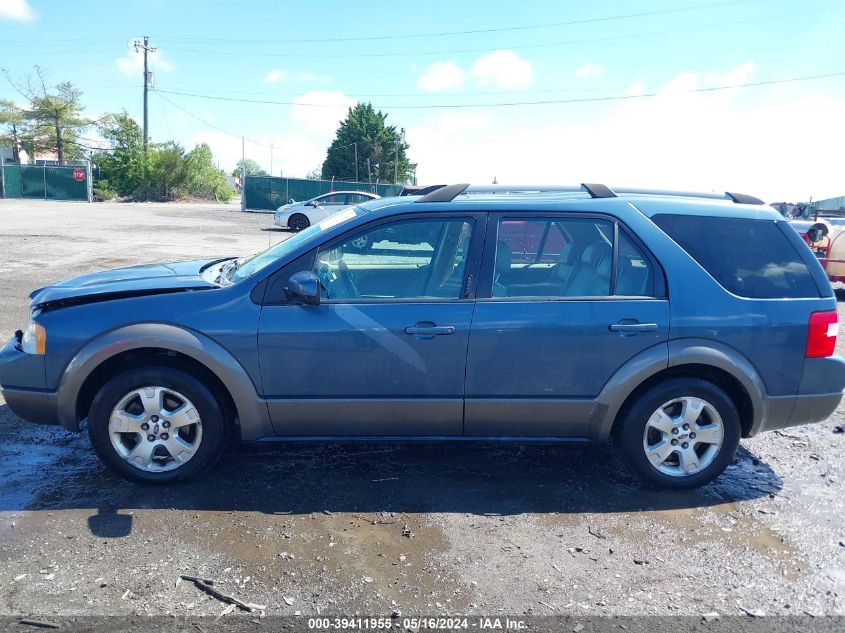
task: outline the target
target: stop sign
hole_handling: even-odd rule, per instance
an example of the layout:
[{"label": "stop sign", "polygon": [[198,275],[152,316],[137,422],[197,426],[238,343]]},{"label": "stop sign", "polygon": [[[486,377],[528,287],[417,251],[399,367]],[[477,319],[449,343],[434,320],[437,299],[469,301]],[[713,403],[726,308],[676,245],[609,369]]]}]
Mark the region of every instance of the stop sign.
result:
[{"label": "stop sign", "polygon": [[80,168],[77,168],[73,170],[73,177],[75,180],[80,182],[84,180],[86,175],[85,170]]}]

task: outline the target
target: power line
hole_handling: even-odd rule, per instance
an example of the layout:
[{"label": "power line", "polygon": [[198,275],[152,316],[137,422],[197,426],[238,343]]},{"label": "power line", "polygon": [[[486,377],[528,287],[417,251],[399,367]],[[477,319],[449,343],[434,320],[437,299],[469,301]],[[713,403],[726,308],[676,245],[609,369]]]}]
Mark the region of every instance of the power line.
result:
[{"label": "power line", "polygon": [[[235,138],[240,139],[245,138],[243,135],[237,134],[210,122],[205,120],[180,106],[160,93],[167,92],[159,89],[154,90],[158,97],[185,114],[201,123]],[[256,145],[266,147],[270,147],[270,145],[246,138],[245,140]]]},{"label": "power line", "polygon": [[298,58],[317,59],[381,58],[455,55],[462,54],[488,53],[503,49],[512,50],[527,50],[645,38],[673,34],[693,32],[783,18],[823,11],[830,7],[816,7],[793,12],[729,21],[721,21],[714,23],[646,32],[548,42],[470,48],[435,50],[392,51],[388,52],[357,53],[346,51],[342,53],[283,53],[233,50],[227,51],[207,49],[175,48],[169,47],[168,51],[206,55],[212,54],[239,57],[276,58],[294,59]]},{"label": "power line", "polygon": [[[368,36],[332,38],[334,42],[370,41],[421,38],[481,34],[530,30],[597,23],[663,15],[760,2],[760,0],[731,0],[726,1],[665,9],[608,16],[577,19],[557,22],[548,22],[526,25],[452,31],[421,33],[417,32]],[[325,44],[325,38],[280,39],[272,40],[185,37],[173,36],[157,36],[160,41],[193,41],[242,42],[267,42],[275,44],[284,43],[318,43]]]},{"label": "power line", "polygon": [[[716,92],[720,91],[823,79],[845,76],[845,71],[839,72],[737,84],[658,93],[654,92],[629,95],[613,95],[609,96],[531,101],[520,101],[488,103],[439,104],[419,105],[383,105],[379,107],[386,110],[397,109],[417,110],[432,109],[485,108],[597,102],[640,99],[664,95]],[[326,104],[285,101],[261,100],[219,96],[156,89],[160,93],[212,100],[272,105],[293,105],[311,107],[345,107],[349,104]]]},{"label": "power line", "polygon": [[[498,96],[502,94],[502,90],[489,91],[448,92],[442,93],[372,93],[344,94],[352,98],[370,99],[374,97],[407,97],[416,99],[423,98],[465,97],[470,96]],[[304,91],[291,92],[230,90],[181,87],[188,92],[200,92],[214,94],[258,95],[263,96],[286,97],[301,97]],[[521,95],[564,93],[581,92],[605,92],[624,88],[598,88],[580,87],[578,88],[561,88],[525,91],[520,91]]]}]

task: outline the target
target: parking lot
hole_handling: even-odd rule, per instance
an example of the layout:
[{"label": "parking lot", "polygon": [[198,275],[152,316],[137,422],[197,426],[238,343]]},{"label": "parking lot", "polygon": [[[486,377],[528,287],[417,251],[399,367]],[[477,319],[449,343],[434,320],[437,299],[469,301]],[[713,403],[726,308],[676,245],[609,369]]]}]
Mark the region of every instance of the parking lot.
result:
[{"label": "parking lot", "polygon": [[[22,422],[0,401],[0,615],[220,614],[227,605],[178,579],[181,573],[215,580],[221,591],[267,607],[267,614],[371,614],[698,615],[715,612],[726,615],[845,615],[845,439],[842,406],[828,422],[744,440],[735,462],[718,481],[690,494],[645,491],[618,468],[609,450],[603,446],[437,445],[263,443],[233,447],[213,472],[199,480],[163,488],[135,486],[105,471],[91,452],[87,435]],[[236,205],[85,204],[0,199],[0,333],[4,340],[26,323],[29,291],[60,279],[100,269],[151,262],[253,253],[289,235],[273,229],[271,215],[241,213]]]}]

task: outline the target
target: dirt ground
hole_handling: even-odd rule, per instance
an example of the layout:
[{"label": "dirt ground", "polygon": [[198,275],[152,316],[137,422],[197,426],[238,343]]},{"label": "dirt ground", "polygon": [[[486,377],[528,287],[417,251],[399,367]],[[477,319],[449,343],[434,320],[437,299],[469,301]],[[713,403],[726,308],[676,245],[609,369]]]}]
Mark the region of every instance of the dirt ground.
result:
[{"label": "dirt ground", "polygon": [[[842,406],[827,422],[743,441],[735,463],[714,483],[697,492],[673,494],[643,490],[617,467],[607,448],[601,446],[252,444],[232,448],[213,472],[201,480],[165,488],[138,487],[107,473],[92,454],[86,435],[22,422],[0,401],[0,615],[220,615],[226,605],[178,578],[181,573],[214,579],[221,591],[266,606],[267,614],[372,614],[699,615],[714,611],[724,615],[845,615],[845,439]],[[0,335],[4,340],[27,322],[27,293],[44,284],[93,270],[139,263],[256,252],[288,235],[271,229],[271,215],[240,213],[236,206],[54,203],[0,200]]]}]

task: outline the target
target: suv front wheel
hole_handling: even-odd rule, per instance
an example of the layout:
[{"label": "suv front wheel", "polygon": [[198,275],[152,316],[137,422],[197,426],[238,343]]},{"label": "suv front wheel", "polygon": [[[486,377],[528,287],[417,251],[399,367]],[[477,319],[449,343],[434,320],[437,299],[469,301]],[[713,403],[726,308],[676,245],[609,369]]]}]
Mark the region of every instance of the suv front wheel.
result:
[{"label": "suv front wheel", "polygon": [[206,386],[185,372],[167,367],[150,367],[130,370],[116,376],[103,386],[93,400],[88,417],[88,431],[94,449],[105,464],[122,477],[142,483],[164,483],[184,479],[200,473],[217,461],[225,445],[226,425],[220,404]]},{"label": "suv front wheel", "polygon": [[740,418],[735,404],[721,388],[705,380],[694,378],[675,378],[659,384],[646,391],[627,409],[615,430],[615,442],[628,463],[637,475],[648,484],[662,489],[688,489],[703,485],[718,477],[733,460],[740,438]]}]

